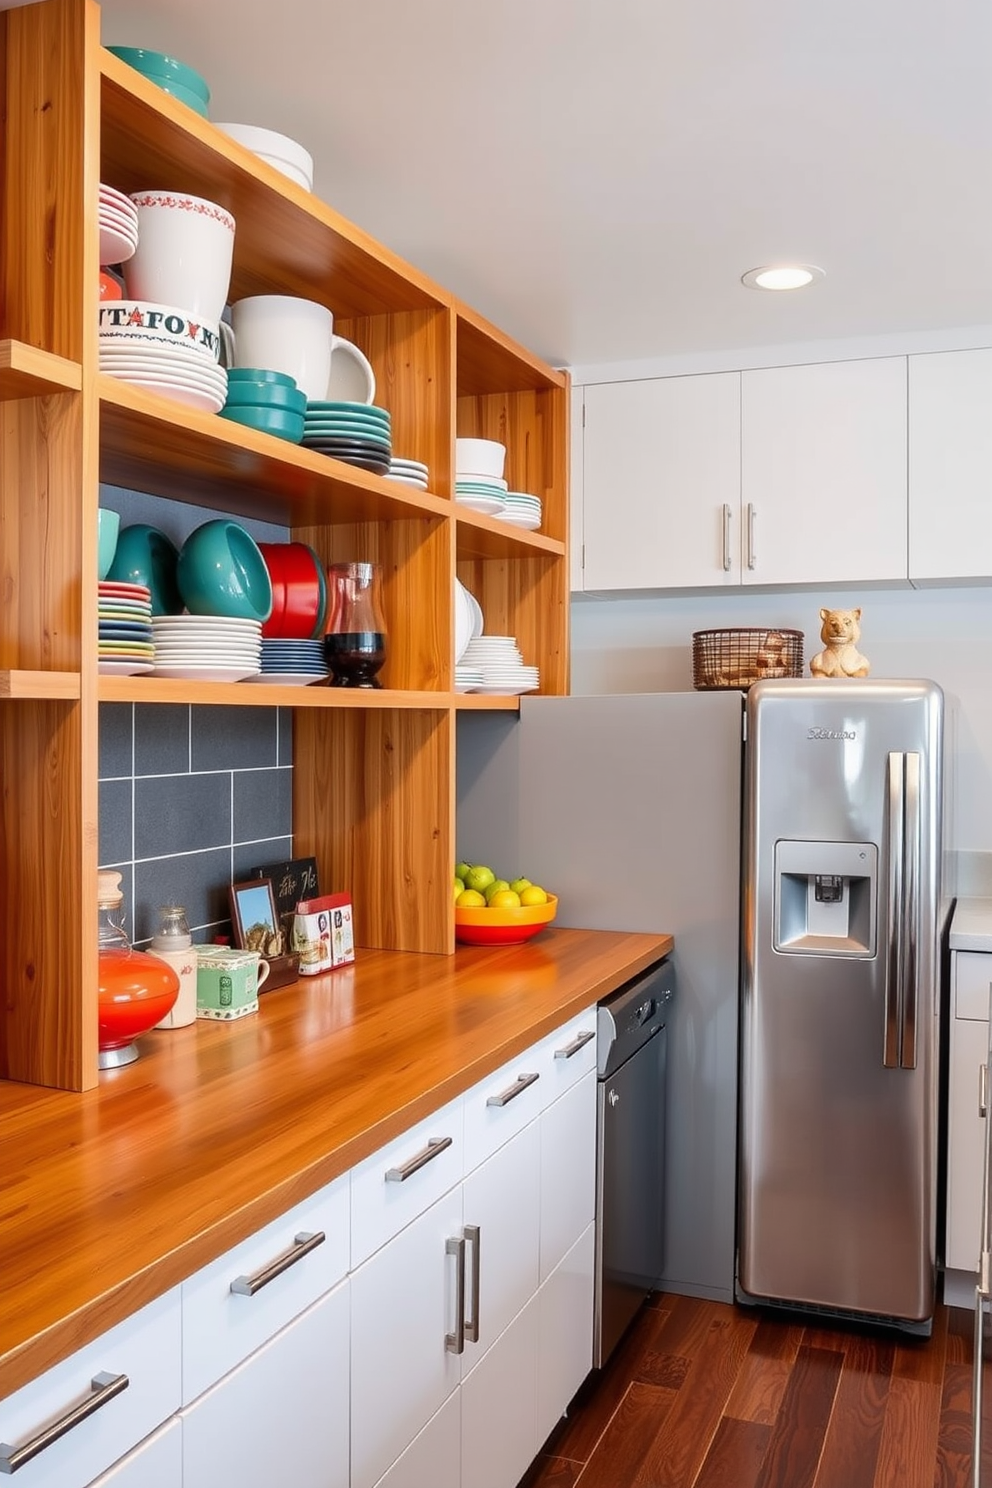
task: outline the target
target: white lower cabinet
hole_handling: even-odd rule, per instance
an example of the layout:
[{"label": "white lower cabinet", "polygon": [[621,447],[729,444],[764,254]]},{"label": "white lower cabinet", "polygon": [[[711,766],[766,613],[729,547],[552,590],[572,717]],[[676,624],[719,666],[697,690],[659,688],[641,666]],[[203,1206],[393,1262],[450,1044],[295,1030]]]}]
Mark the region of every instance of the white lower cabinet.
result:
[{"label": "white lower cabinet", "polygon": [[538,1296],[539,1310],[538,1380],[537,1393],[537,1437],[538,1449],[548,1437],[590,1371],[592,1358],[595,1234],[594,1222],[590,1222],[579,1238],[543,1283]]},{"label": "white lower cabinet", "polygon": [[461,1488],[461,1410],[460,1393],[456,1391],[451,1394],[443,1405],[377,1484],[375,1488]]},{"label": "white lower cabinet", "polygon": [[91,1484],[89,1488],[182,1488],[182,1449],[181,1424],[178,1417],[173,1417],[168,1423],[150,1436]]},{"label": "white lower cabinet", "polygon": [[461,1488],[514,1488],[538,1451],[536,1396],[538,1348],[538,1299],[534,1296],[461,1383]]},{"label": "white lower cabinet", "polygon": [[216,1488],[227,1483],[242,1488],[271,1488],[277,1484],[292,1484],[294,1488],[349,1488],[349,1350],[348,1281],[343,1281],[182,1412],[183,1488]]}]

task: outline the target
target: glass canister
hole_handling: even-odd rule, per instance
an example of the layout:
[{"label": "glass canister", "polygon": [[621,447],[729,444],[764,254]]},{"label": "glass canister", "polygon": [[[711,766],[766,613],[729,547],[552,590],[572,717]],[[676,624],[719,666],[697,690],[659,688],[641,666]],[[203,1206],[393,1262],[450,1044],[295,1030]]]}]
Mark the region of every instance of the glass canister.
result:
[{"label": "glass canister", "polygon": [[196,1022],[197,1013],[197,959],[184,906],[169,904],[159,908],[160,923],[150,945],[151,953],[171,967],[179,978],[179,994],[172,1008],[156,1026],[165,1029],[184,1027]]},{"label": "glass canister", "polygon": [[331,675],[330,686],[376,688],[382,685],[377,675],[386,658],[386,631],[380,595],[380,571],[378,565],[362,562],[331,564],[328,569],[328,618],[324,640],[325,658]]}]

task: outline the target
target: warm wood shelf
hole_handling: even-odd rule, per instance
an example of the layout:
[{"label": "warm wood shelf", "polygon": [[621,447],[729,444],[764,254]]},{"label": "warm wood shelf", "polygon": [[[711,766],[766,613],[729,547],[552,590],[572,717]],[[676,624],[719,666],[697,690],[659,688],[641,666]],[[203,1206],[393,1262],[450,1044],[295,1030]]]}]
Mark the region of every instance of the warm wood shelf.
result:
[{"label": "warm wood shelf", "polygon": [[568,385],[567,374],[553,370],[466,305],[456,300],[457,323],[457,391],[459,396],[528,391],[540,391],[551,388],[566,389]]},{"label": "warm wood shelf", "polygon": [[345,317],[451,305],[450,295],[310,193],[303,190],[109,52],[101,50],[101,180],[126,193],[167,184],[171,190],[202,196],[227,208],[236,220],[238,244],[230,298],[276,293],[323,299],[331,282],[336,316]]},{"label": "warm wood shelf", "polygon": [[[448,711],[453,708],[518,711],[519,699],[514,697],[382,689],[344,689],[320,685],[304,686],[257,683],[225,683],[161,678],[145,675],[123,676],[99,675],[98,696],[100,702],[126,702],[268,707],[276,706],[315,709]],[[16,695],[63,695],[48,693],[40,694],[21,693]],[[75,697],[80,695],[77,676]],[[0,688],[5,675],[0,672]]]},{"label": "warm wood shelf", "polygon": [[49,700],[78,700],[81,695],[80,675],[75,672],[32,670],[0,670],[0,699]]},{"label": "warm wood shelf", "polygon": [[82,370],[79,364],[14,340],[0,340],[0,401],[9,401],[69,391],[80,391],[82,384]]},{"label": "warm wood shelf", "polygon": [[502,521],[498,518],[485,516],[457,506],[457,552],[459,558],[501,558],[544,553],[555,558],[563,557],[566,544],[539,531],[529,532]]}]

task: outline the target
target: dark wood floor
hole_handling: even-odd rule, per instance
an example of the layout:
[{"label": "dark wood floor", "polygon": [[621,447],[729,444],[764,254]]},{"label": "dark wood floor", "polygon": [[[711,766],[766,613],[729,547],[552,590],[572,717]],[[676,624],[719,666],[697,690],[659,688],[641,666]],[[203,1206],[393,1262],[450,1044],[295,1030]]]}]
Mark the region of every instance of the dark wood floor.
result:
[{"label": "dark wood floor", "polygon": [[[650,1298],[604,1371],[589,1380],[520,1488],[971,1488],[971,1315],[963,1309],[940,1309],[929,1341],[841,1326],[820,1326],[723,1304],[660,1293]],[[982,1462],[992,1485],[992,1388],[986,1383],[988,1463]]]}]

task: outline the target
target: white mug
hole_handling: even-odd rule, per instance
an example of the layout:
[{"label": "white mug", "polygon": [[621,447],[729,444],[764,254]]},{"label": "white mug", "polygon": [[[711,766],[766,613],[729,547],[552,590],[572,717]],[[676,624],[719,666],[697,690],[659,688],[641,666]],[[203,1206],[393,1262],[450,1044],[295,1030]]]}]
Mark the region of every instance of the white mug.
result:
[{"label": "white mug", "polygon": [[218,323],[227,301],[232,270],[235,223],[233,216],[219,204],[186,194],[150,190],[131,194],[138,215],[138,246],[123,268],[128,298],[179,307],[187,315]]},{"label": "white mug", "polygon": [[[279,371],[292,376],[309,401],[324,401],[330,397],[371,403],[376,389],[372,367],[356,345],[333,334],[333,312],[317,302],[289,296],[265,295],[238,300],[231,306],[232,345],[224,347],[230,365]],[[337,385],[348,389],[339,393],[330,391]]]}]

